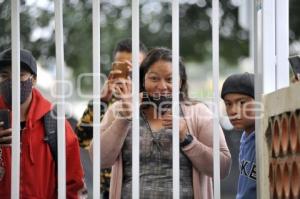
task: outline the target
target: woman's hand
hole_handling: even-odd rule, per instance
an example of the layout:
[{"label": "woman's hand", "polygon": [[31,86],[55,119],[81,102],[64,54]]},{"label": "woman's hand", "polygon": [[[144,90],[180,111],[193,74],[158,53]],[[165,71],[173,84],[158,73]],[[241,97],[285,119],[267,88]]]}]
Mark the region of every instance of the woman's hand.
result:
[{"label": "woman's hand", "polygon": [[122,104],[122,107],[120,111],[119,112],[122,117],[129,119],[131,119],[132,109],[132,92],[131,94],[132,88],[132,83],[130,78],[126,79],[119,79],[114,81],[116,94],[117,94],[117,98],[121,100]]},{"label": "woman's hand", "polygon": [[113,88],[111,80],[108,79],[107,82],[106,80],[101,91],[101,101],[108,102],[111,100],[113,92]]},{"label": "woman's hand", "polygon": [[[179,131],[180,141],[182,142],[185,138],[186,135],[188,131],[187,124],[184,118],[182,117],[180,117],[179,122]],[[172,124],[172,116],[171,111],[167,111],[162,117],[162,123],[164,127],[164,128],[168,128],[171,129],[173,125]]]}]

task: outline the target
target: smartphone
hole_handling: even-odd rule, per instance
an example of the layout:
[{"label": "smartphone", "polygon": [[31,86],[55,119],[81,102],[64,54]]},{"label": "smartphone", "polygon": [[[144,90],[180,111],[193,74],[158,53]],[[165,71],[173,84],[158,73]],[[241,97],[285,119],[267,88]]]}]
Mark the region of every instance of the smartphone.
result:
[{"label": "smartphone", "polygon": [[289,61],[291,65],[292,70],[296,79],[296,80],[300,80],[300,55],[297,55],[289,57]]},{"label": "smartphone", "polygon": [[5,123],[0,127],[3,127],[3,129],[7,129],[10,128],[10,111],[7,109],[0,109],[0,122],[1,122]]},{"label": "smartphone", "polygon": [[127,78],[130,74],[130,72],[128,68],[128,64],[125,62],[113,62],[112,65],[112,70],[118,70],[122,72],[119,74],[114,74],[114,78],[123,78],[127,79]]}]

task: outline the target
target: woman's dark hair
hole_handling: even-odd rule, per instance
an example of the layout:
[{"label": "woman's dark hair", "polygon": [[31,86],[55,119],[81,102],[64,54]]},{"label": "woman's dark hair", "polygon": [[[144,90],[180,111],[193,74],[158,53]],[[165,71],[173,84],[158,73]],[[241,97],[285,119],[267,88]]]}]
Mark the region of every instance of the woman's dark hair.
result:
[{"label": "woman's dark hair", "polygon": [[[140,92],[145,92],[144,81],[145,83],[145,76],[148,71],[152,65],[158,61],[163,60],[163,61],[172,62],[172,51],[169,49],[161,47],[157,47],[149,51],[145,58],[141,64],[140,69]],[[187,76],[185,66],[181,58],[179,58],[179,72],[181,83],[180,87],[180,91],[179,98],[180,96],[180,101],[185,101],[189,100],[188,93]]]}]

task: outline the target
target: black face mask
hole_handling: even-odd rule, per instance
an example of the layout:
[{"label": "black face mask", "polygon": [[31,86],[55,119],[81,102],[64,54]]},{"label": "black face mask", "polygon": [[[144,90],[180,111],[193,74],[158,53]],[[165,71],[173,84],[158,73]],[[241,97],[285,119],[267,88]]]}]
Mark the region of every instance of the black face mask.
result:
[{"label": "black face mask", "polygon": [[[0,91],[3,98],[6,104],[10,106],[12,105],[12,83],[11,79],[7,79],[0,84]],[[21,90],[20,97],[20,104],[23,104],[30,95],[32,91],[33,81],[32,83],[32,78],[29,78],[25,81],[21,81],[20,90]]]},{"label": "black face mask", "polygon": [[172,96],[159,96],[155,97],[150,95],[146,92],[143,92],[143,103],[144,101],[146,105],[152,103],[154,104],[157,110],[157,113],[159,113],[159,112],[163,114],[168,110],[171,109],[172,105]]}]

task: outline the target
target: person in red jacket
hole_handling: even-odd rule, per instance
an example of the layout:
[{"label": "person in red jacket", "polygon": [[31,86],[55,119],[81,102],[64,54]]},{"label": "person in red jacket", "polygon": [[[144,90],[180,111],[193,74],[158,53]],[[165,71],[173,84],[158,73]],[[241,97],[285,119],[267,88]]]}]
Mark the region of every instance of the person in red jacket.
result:
[{"label": "person in red jacket", "polygon": [[[20,57],[21,64],[20,77],[21,83],[20,85],[21,95],[20,122],[21,131],[20,134],[21,148],[20,161],[20,198],[29,199],[48,199],[57,198],[57,172],[56,163],[50,150],[50,145],[44,141],[45,134],[44,117],[52,108],[52,104],[34,87],[36,83],[37,74],[36,61],[30,52],[25,50],[20,50]],[[80,159],[80,154],[78,141],[76,136],[73,132],[70,124],[66,121],[65,125],[66,139],[66,191],[68,199],[85,198],[87,194],[84,181],[84,175]],[[7,199],[11,197],[11,162],[12,158],[11,137],[12,132],[11,128],[4,129],[4,123],[0,121],[0,198]],[[12,91],[11,90],[12,85],[11,76],[11,50],[7,49],[0,53],[0,109],[8,109],[11,118]]]}]

